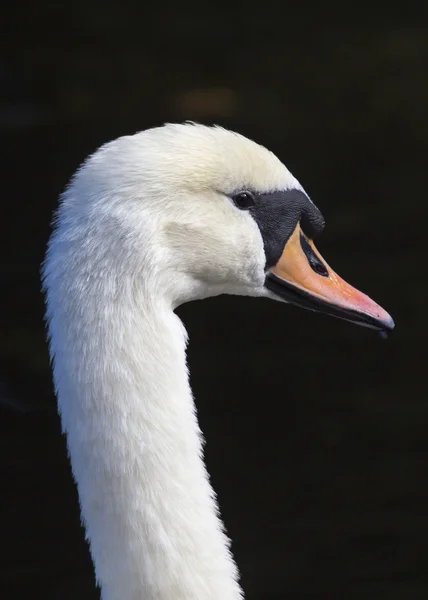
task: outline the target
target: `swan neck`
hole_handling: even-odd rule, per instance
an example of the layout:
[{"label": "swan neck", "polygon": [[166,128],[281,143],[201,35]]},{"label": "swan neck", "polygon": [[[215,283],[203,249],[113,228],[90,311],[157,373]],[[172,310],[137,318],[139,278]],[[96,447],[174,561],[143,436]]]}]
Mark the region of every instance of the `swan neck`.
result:
[{"label": "swan neck", "polygon": [[129,294],[109,300],[107,295],[100,306],[99,294],[88,293],[80,304],[71,287],[66,294],[49,292],[51,348],[55,361],[54,373],[63,428],[66,433],[73,471],[78,487],[82,515],[103,600],[236,600],[242,598],[235,566],[203,461],[202,441],[188,379],[186,360],[186,333],[182,323],[166,303]]}]

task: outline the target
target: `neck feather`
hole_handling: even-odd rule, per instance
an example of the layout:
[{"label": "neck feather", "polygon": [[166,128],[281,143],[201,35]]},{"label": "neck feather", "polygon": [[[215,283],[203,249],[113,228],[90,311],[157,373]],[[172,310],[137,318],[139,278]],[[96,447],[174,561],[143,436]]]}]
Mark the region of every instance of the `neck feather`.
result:
[{"label": "neck feather", "polygon": [[202,439],[197,420],[186,367],[186,331],[168,303],[141,296],[122,278],[119,288],[103,278],[102,294],[96,277],[89,286],[76,276],[78,261],[62,277],[57,277],[60,263],[51,256],[45,268],[51,353],[54,359],[54,375],[63,428],[67,435],[70,458],[79,493],[82,515],[103,600],[238,600],[241,596],[236,568],[229,550],[229,543],[218,515],[216,500],[203,462]]}]

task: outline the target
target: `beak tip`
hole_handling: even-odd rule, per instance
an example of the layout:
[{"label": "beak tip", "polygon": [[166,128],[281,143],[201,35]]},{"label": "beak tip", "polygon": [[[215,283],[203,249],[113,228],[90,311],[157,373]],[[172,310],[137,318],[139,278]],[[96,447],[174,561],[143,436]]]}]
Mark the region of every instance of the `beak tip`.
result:
[{"label": "beak tip", "polygon": [[394,321],[390,315],[388,315],[383,321],[383,328],[379,330],[379,334],[381,338],[386,340],[394,329],[395,325]]},{"label": "beak tip", "polygon": [[395,327],[395,323],[393,319],[389,314],[388,316],[384,322],[384,326],[386,331],[392,331]]},{"label": "beak tip", "polygon": [[385,311],[385,315],[380,321],[381,325],[379,328],[379,332],[380,336],[384,339],[387,339],[390,333],[394,330],[395,326],[395,323],[391,316]]}]

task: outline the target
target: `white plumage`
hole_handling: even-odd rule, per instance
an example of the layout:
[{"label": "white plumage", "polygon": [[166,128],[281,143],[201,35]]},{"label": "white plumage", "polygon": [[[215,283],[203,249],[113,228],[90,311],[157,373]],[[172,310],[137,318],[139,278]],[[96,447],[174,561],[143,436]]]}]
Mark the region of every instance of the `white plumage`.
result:
[{"label": "white plumage", "polygon": [[173,310],[185,301],[226,293],[279,298],[264,287],[266,258],[261,232],[248,211],[238,210],[229,197],[236,189],[249,188],[262,192],[302,187],[272,152],[239,135],[222,129],[190,124],[170,125],[121,138],[102,147],[82,165],[62,197],[44,267],[50,345],[58,403],[81,504],[81,510],[103,600],[237,600],[241,597],[238,576],[203,461],[202,444],[186,367],[186,331]]}]

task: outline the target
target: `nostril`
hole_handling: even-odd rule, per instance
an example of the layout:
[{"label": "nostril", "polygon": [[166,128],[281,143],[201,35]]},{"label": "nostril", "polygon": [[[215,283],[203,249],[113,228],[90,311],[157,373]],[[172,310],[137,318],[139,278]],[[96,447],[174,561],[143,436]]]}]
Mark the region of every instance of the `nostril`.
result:
[{"label": "nostril", "polygon": [[318,274],[324,277],[328,277],[329,275],[328,270],[315,253],[304,235],[301,232],[300,237],[300,241],[302,249],[305,254],[312,269]]},{"label": "nostril", "polygon": [[323,276],[328,276],[328,272],[326,268],[323,264],[320,263],[312,264],[311,259],[310,261],[311,267],[319,274]]}]

